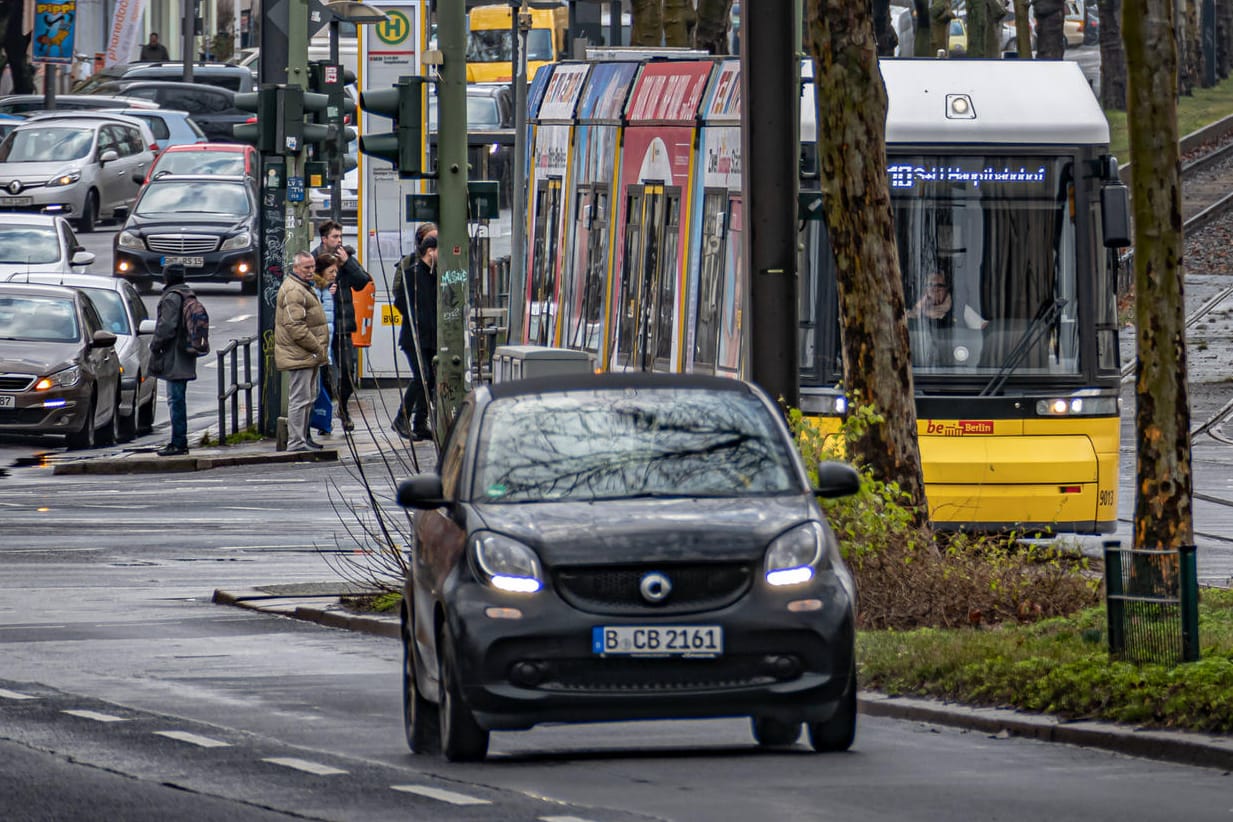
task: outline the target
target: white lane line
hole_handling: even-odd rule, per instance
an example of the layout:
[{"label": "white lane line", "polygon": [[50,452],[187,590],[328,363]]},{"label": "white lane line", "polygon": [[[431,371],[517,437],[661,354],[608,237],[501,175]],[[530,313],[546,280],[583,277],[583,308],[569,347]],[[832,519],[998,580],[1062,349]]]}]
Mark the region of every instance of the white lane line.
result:
[{"label": "white lane line", "polygon": [[178,731],[159,731],[154,733],[174,740],[184,742],[206,748],[230,747],[229,743],[186,732]]},{"label": "white lane line", "polygon": [[126,718],[98,712],[87,710],[72,709],[61,711],[63,713],[78,717],[106,723],[127,721]]},{"label": "white lane line", "polygon": [[573,816],[564,816],[559,815],[555,816],[543,816],[538,818],[543,822],[590,822],[592,821],[585,818]]},{"label": "white lane line", "polygon": [[263,758],[263,761],[282,766],[318,775],[338,775],[347,774],[347,771],[307,760],[290,757]]},{"label": "white lane line", "polygon": [[29,695],[4,689],[0,689],[0,698],[11,700],[26,700],[35,699],[36,697]]},{"label": "white lane line", "polygon": [[425,786],[411,785],[391,785],[392,790],[415,794],[456,805],[482,805],[491,804],[490,801],[450,791]]},{"label": "white lane line", "polygon": [[224,320],[224,322],[229,323],[236,323],[243,322],[252,318],[253,315],[243,314]]}]

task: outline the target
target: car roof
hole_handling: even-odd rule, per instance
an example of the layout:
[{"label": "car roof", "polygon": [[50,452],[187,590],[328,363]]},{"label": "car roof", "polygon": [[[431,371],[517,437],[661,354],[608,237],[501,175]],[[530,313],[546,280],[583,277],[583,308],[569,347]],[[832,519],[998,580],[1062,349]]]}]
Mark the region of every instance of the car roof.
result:
[{"label": "car roof", "polygon": [[137,126],[141,125],[141,121],[117,111],[104,110],[92,111],[70,110],[65,111],[53,110],[33,113],[25,119],[28,123],[45,122],[52,120],[74,120],[114,122]]},{"label": "car roof", "polygon": [[186,182],[215,182],[242,183],[246,185],[252,183],[252,179],[245,175],[192,174],[168,174],[151,179],[150,183],[159,182],[169,182],[173,181],[178,184],[182,184]]},{"label": "car roof", "polygon": [[[100,108],[109,107],[115,107],[116,103],[109,103],[104,101],[122,101],[124,105],[132,104],[137,107],[152,107],[151,101],[137,98],[128,98],[121,95],[77,94],[57,94],[55,100],[79,104],[91,104],[98,103]],[[44,94],[17,94],[0,97],[0,105],[15,102],[21,102],[46,99]]]},{"label": "car roof", "polygon": [[167,116],[171,118],[187,118],[191,117],[191,113],[186,111],[161,108],[154,109],[138,108],[121,108],[112,109],[104,109],[103,112],[108,113],[121,114],[132,117],[163,116]]},{"label": "car roof", "polygon": [[219,151],[237,153],[245,153],[256,150],[253,146],[246,144],[214,143],[198,143],[196,144],[183,144],[170,146],[162,153],[175,152],[177,153],[189,151]]},{"label": "car roof", "polygon": [[161,80],[152,80],[140,80],[130,83],[125,83],[122,89],[127,90],[138,88],[161,88],[194,90],[212,93],[216,92],[233,96],[237,93],[225,87],[207,84],[187,83],[181,81]]},{"label": "car roof", "polygon": [[106,276],[72,273],[42,272],[17,272],[9,276],[8,283],[24,283],[63,286],[67,288],[96,288],[106,290],[119,291],[129,284],[126,279]]},{"label": "car roof", "polygon": [[65,286],[59,286],[10,282],[0,282],[0,293],[14,293],[35,296],[43,296],[67,298],[71,299],[82,293],[78,290]]},{"label": "car roof", "polygon": [[51,225],[57,225],[59,220],[65,219],[55,214],[48,214],[24,212],[8,212],[3,215],[3,222],[9,224],[34,225],[44,224]]},{"label": "car roof", "polygon": [[751,393],[754,389],[750,384],[735,379],[716,376],[678,373],[670,374],[643,372],[614,372],[595,374],[589,371],[493,383],[485,387],[493,399],[548,393],[632,388],[683,389]]}]

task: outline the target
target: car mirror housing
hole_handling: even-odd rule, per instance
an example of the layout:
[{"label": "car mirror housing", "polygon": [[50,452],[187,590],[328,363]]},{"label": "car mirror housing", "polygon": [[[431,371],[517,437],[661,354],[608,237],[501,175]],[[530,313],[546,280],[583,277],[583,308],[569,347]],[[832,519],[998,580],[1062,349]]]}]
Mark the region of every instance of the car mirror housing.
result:
[{"label": "car mirror housing", "polygon": [[399,504],[404,507],[425,510],[429,510],[447,505],[448,501],[444,499],[441,478],[436,474],[421,474],[405,480],[399,484],[397,499]]},{"label": "car mirror housing", "polygon": [[139,323],[138,334],[141,335],[153,334],[156,327],[156,321],[152,319],[144,319]]},{"label": "car mirror housing", "polygon": [[87,266],[93,264],[96,258],[95,254],[91,252],[83,250],[77,250],[72,256],[71,261],[71,265],[76,266]]},{"label": "car mirror housing", "polygon": [[111,347],[115,345],[117,338],[115,334],[111,332],[103,330],[98,330],[93,333],[91,341],[91,346],[96,348],[107,347]]},{"label": "car mirror housing", "polygon": [[106,163],[117,160],[119,157],[118,153],[113,149],[106,149],[100,156],[100,163]]},{"label": "car mirror housing", "polygon": [[817,469],[818,481],[817,486],[814,490],[815,495],[822,498],[834,498],[852,495],[860,489],[860,478],[858,472],[851,466],[845,463],[836,461],[825,461],[819,463]]}]

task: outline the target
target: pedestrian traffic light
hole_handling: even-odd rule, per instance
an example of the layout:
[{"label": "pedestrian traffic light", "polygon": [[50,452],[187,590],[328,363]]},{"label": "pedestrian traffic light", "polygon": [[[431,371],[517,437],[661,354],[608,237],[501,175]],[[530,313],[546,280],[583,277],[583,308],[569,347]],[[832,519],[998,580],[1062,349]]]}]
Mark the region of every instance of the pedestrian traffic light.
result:
[{"label": "pedestrian traffic light", "polygon": [[233,125],[233,134],[237,140],[253,145],[261,154],[277,154],[276,134],[274,125],[278,116],[277,87],[273,85],[264,85],[256,92],[236,94],[235,99],[235,106],[244,111],[253,112],[254,116],[249,122]]},{"label": "pedestrian traffic light", "polygon": [[402,178],[425,177],[421,161],[423,150],[423,87],[426,79],[414,76],[401,76],[393,88],[361,92],[360,107],[370,114],[391,118],[394,122],[390,133],[367,134],[360,137],[360,151],[365,154],[392,163]]}]

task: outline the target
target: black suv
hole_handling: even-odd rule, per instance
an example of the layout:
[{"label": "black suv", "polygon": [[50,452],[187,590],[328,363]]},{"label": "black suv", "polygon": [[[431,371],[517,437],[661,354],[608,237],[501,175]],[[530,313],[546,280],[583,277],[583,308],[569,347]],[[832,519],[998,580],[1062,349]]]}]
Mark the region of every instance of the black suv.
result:
[{"label": "black suv", "polygon": [[[121,90],[125,97],[152,101],[163,109],[187,111],[211,142],[236,142],[232,129],[233,125],[245,123],[252,114],[235,107],[236,92],[214,86],[179,82],[144,80],[124,84]],[[96,94],[121,93],[120,87],[103,84]]]},{"label": "black suv", "polygon": [[[148,62],[144,63],[115,64],[92,75],[74,89],[76,94],[116,93],[100,91],[103,86],[114,84],[125,85],[132,82],[153,80],[181,82],[183,77],[183,64],[179,62]],[[194,63],[191,81],[195,84],[216,86],[238,93],[253,91],[255,87],[252,73],[245,67],[222,63]]]},{"label": "black suv", "polygon": [[131,213],[114,240],[114,276],[128,279],[144,291],[161,278],[164,268],[174,264],[184,265],[188,282],[241,283],[244,293],[257,293],[257,194],[252,178],[188,175],[168,175],[153,179],[143,188]]}]

